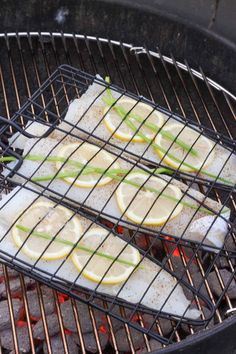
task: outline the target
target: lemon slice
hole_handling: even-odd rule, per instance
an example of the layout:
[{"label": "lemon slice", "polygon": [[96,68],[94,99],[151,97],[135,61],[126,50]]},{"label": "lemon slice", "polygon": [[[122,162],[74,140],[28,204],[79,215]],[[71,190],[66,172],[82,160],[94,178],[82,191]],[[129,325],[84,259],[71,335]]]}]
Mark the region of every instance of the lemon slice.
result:
[{"label": "lemon slice", "polygon": [[125,264],[112,260],[107,259],[96,254],[92,255],[84,251],[77,249],[73,251],[72,258],[73,263],[80,272],[82,271],[83,276],[92,281],[97,283],[101,282],[103,284],[115,284],[120,283],[126,280],[140,260],[140,255],[138,250],[124,241],[110,233],[106,230],[101,228],[93,228],[84,234],[78,245],[92,248],[97,251],[114,257],[118,257],[118,259],[132,263],[132,265]]},{"label": "lemon slice", "polygon": [[[150,123],[154,125],[157,130],[162,126],[165,120],[165,115],[155,110],[149,105],[142,102],[138,102],[130,98],[121,98],[116,104],[117,106],[121,106],[129,115],[128,119],[134,124],[138,131],[143,133],[148,139],[153,139],[156,133],[154,132],[143,124],[132,117],[132,114],[136,114],[140,118],[146,123]],[[107,106],[104,111],[104,122],[108,130],[113,133],[113,136],[121,140],[126,141],[141,142],[145,142],[139,135],[134,135],[134,131],[124,122],[121,123],[122,119],[116,112],[115,110]]]},{"label": "lemon slice", "polygon": [[[194,130],[179,123],[171,123],[166,125],[164,129],[165,131],[170,133],[187,144],[195,150],[197,154],[194,156],[172,141],[166,138],[163,134],[158,134],[154,142],[170,154],[176,157],[176,158],[182,162],[179,162],[175,160],[162,151],[157,148],[156,150],[158,154],[163,160],[167,164],[176,169],[178,168],[182,171],[189,172],[199,170],[204,167],[210,164],[214,157],[214,150],[213,152],[214,143],[210,140]],[[180,163],[183,162],[189,166]]]},{"label": "lemon slice", "polygon": [[[72,143],[64,146],[59,150],[58,155],[60,157],[75,161],[87,166],[87,167],[91,167],[107,169],[109,166],[111,169],[115,169],[119,168],[118,162],[114,162],[113,156],[106,151],[98,147],[88,143]],[[72,182],[74,186],[86,188],[90,188],[96,185],[96,187],[104,185],[108,183],[113,179],[105,175],[101,177],[100,173],[92,172],[88,174],[81,174],[77,177],[67,177],[63,179],[72,185]],[[70,172],[74,172],[82,170],[83,168],[79,167],[74,164],[65,163],[57,162],[55,168],[60,169],[60,173]]]},{"label": "lemon slice", "polygon": [[[66,208],[47,201],[38,201],[31,206],[17,221],[17,223],[13,226],[12,231],[13,240],[16,244],[25,254],[31,258],[37,259],[52,260],[59,259],[66,256],[71,251],[71,246],[55,241],[59,239],[76,243],[82,234],[82,230],[80,222],[73,214],[71,211]],[[17,228],[16,225],[20,225],[28,228],[36,232],[49,235],[52,238],[56,236],[55,240],[50,244],[51,240],[36,236],[32,234],[29,236],[30,232],[24,232]],[[57,236],[56,235],[59,232]]]},{"label": "lemon slice", "polygon": [[[116,190],[116,197],[119,208],[126,217],[137,224],[152,225],[158,226],[159,225],[163,225],[167,220],[171,220],[181,212],[183,205],[178,202],[182,196],[181,190],[177,187],[167,182],[160,178],[154,176],[149,178],[148,174],[137,172],[128,174],[125,178],[129,183],[128,183],[122,182]],[[141,190],[130,184],[131,182],[142,186]],[[154,188],[157,192],[153,191]],[[158,197],[159,192],[160,196]]]}]

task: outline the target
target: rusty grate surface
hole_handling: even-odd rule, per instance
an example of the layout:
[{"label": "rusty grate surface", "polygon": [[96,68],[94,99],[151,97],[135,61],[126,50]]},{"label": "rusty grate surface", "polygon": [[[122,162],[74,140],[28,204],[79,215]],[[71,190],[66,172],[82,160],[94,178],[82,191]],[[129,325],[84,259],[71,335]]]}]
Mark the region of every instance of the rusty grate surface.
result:
[{"label": "rusty grate surface", "polygon": [[[200,79],[189,69],[187,65],[183,68],[172,58],[168,60],[158,52],[158,57],[152,56],[149,52],[145,52],[140,55],[138,50],[130,50],[129,46],[105,41],[73,36],[31,35],[26,36],[2,36],[0,77],[1,81],[1,111],[3,115],[9,118],[55,69],[58,65],[68,63],[92,74],[109,75],[113,82],[131,91],[159,102],[163,106],[184,116],[188,116],[214,130],[233,138],[235,119],[234,109],[235,105],[234,98],[228,93],[208,80],[200,69]],[[68,299],[55,292],[51,293],[56,304],[51,314],[45,313],[46,306],[43,302],[43,291],[40,285],[20,276],[21,295],[12,293],[8,287],[9,271],[4,266],[2,282],[7,288],[3,295],[11,311],[14,296],[20,297],[25,309],[22,319],[14,319],[13,310],[10,320],[13,333],[13,343],[17,350],[16,332],[20,328],[25,328],[29,341],[29,350],[33,352],[50,350],[60,342],[68,353],[78,350],[77,343],[82,352],[123,352],[146,352],[161,346],[157,341],[151,340],[145,335],[137,333],[126,325],[119,324],[120,328],[113,328],[112,319],[92,314],[93,310],[89,309],[91,328],[90,332],[85,333],[81,327],[79,319],[80,312],[73,300],[72,307],[72,313],[75,318],[76,328],[70,329],[63,318],[60,307],[67,306]],[[196,254],[187,275],[189,282],[196,287],[207,272],[212,272],[211,278],[204,282],[204,291],[216,308],[215,317],[205,326],[208,328],[223,321],[226,311],[235,307],[234,303],[236,288],[234,277],[234,259],[227,257],[220,258],[213,262],[214,255],[200,254]],[[158,258],[161,249],[161,257],[171,255],[168,261],[169,267],[177,273],[188,264],[189,255],[180,248],[176,252],[168,243],[160,241],[152,250]],[[41,313],[40,318],[44,331],[45,338],[41,339],[38,344],[33,338],[36,324],[40,327],[39,319],[30,314],[28,301],[27,286],[30,292],[35,291],[35,297],[39,299]],[[200,331],[201,327],[188,326],[184,324],[174,331],[174,341],[179,342],[188,335]],[[160,334],[164,335],[174,330],[171,323],[157,321],[156,325]],[[136,242],[141,244],[142,248],[148,247],[150,241],[148,236],[141,234],[136,236]],[[50,324],[54,321],[58,324],[58,333],[50,334]],[[225,196],[216,190],[212,193],[217,201]],[[141,325],[149,319],[141,316],[136,319]],[[235,210],[235,202],[231,194],[230,207]],[[232,236],[230,248],[235,249],[234,239]],[[92,338],[87,345],[86,337],[89,333]],[[102,322],[96,323],[96,318],[102,318]],[[121,348],[124,341],[128,346]],[[228,288],[226,292],[225,285],[228,281]],[[94,348],[90,347],[94,342]],[[121,308],[120,313],[125,310]]]}]

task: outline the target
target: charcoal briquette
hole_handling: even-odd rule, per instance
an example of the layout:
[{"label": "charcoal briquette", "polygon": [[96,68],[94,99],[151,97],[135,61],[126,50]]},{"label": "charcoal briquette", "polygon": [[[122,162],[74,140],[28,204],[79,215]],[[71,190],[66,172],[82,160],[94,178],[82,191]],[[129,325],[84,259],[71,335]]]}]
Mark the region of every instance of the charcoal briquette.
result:
[{"label": "charcoal briquette", "polygon": [[[208,328],[209,329],[214,327],[214,317],[205,323],[205,324],[197,326],[192,326],[192,329],[193,327],[195,333],[205,329],[206,328]],[[205,307],[202,307],[202,312],[204,313],[206,320],[210,318],[211,317],[211,313],[209,309]],[[186,333],[190,333],[190,326],[185,323],[183,323],[182,322],[181,327]]]},{"label": "charcoal briquette", "polygon": [[[27,297],[29,309],[30,314],[32,317],[39,318],[41,317],[41,313],[39,300],[37,291],[35,290],[31,291],[28,291],[27,293]],[[49,294],[43,294],[42,298],[43,300],[45,314],[48,315],[53,313],[55,309],[55,304],[53,296],[48,293]]]},{"label": "charcoal briquette", "polygon": [[145,328],[148,329],[149,329],[154,332],[157,331],[157,327],[156,324],[159,325],[164,336],[168,335],[172,330],[173,328],[171,321],[164,318],[159,318],[156,320],[155,321],[155,317],[152,316],[147,314],[144,314],[142,317],[143,323]]},{"label": "charcoal briquette", "polygon": [[[30,348],[30,343],[28,331],[28,329],[25,325],[25,327],[16,327],[17,336],[18,340],[18,345],[20,352],[26,353],[24,352],[29,352]],[[0,338],[2,347],[8,350],[13,350],[14,348],[14,343],[11,329],[6,329],[0,332]]]},{"label": "charcoal briquette", "polygon": [[[149,344],[151,351],[154,351],[162,348],[162,344],[156,340],[155,339],[151,339],[149,342]],[[145,347],[141,347],[139,351],[136,353],[140,354],[144,354],[148,353],[148,351],[146,347],[145,345]]]},{"label": "charcoal briquette", "polygon": [[[61,335],[57,335],[50,338],[50,342],[52,351],[52,354],[64,354],[65,352],[65,351],[62,338]],[[66,335],[66,340],[68,349],[68,353],[73,354],[78,354],[79,352],[79,351],[78,347],[73,339],[73,337],[69,335]],[[44,341],[43,346],[43,350],[44,354],[48,354],[48,347],[46,341]]]},{"label": "charcoal briquette", "polygon": [[[60,329],[58,318],[57,314],[52,314],[47,316],[46,315],[47,328],[49,336],[51,337],[59,333]],[[33,335],[35,339],[44,340],[45,338],[45,333],[42,319],[40,319],[35,325],[33,328]]]},{"label": "charcoal briquette", "polygon": [[[82,332],[84,333],[88,333],[93,331],[93,325],[88,306],[85,304],[77,301],[76,303],[77,311],[81,328]],[[73,332],[77,332],[77,328],[71,301],[65,301],[61,306],[61,311],[63,318],[63,322],[65,327]],[[93,312],[97,328],[102,324],[101,312],[97,310],[93,310]]]},{"label": "charcoal briquette", "polygon": [[[232,273],[230,272],[226,269],[221,269],[219,270],[220,276],[224,284],[224,286],[227,286],[227,295],[228,295],[230,299],[236,299],[236,282],[234,278],[232,279],[231,280]],[[215,272],[211,272],[208,277],[208,281],[213,293],[217,296],[220,297],[223,291],[223,290],[219,280],[218,279],[217,275]],[[230,284],[227,283],[230,282]]]},{"label": "charcoal briquette", "polygon": [[[3,330],[10,328],[11,326],[10,316],[8,303],[7,300],[5,300],[0,302],[0,331]],[[12,303],[14,316],[15,320],[18,321],[20,317],[20,313],[22,306],[22,302],[18,299],[12,299]]]},{"label": "charcoal briquette", "polygon": [[[116,340],[116,344],[119,352],[129,352],[130,350],[130,344],[128,339],[127,334],[125,329],[121,329],[116,332],[116,337],[115,335]],[[129,328],[130,334],[132,339],[132,343],[134,347],[135,350],[139,349],[143,344],[144,340],[143,334],[137,330],[133,329],[134,328]],[[114,345],[112,341],[111,340],[111,344]]]},{"label": "charcoal briquette", "polygon": [[[18,292],[22,292],[22,290],[20,278],[12,278],[14,279],[10,279],[9,283],[11,294],[11,296],[15,296],[13,295],[20,293]],[[32,279],[28,277],[26,277],[25,276],[24,281],[25,286],[27,289],[35,283],[35,280]],[[0,295],[1,297],[5,297],[7,296],[6,291],[6,287],[4,282],[0,284]]]},{"label": "charcoal briquette", "polygon": [[[94,353],[98,352],[98,348],[96,338],[94,333],[92,332],[88,333],[86,333],[83,337],[84,345],[86,350],[92,353]],[[101,349],[102,350],[104,350],[106,347],[108,343],[108,340],[109,338],[107,333],[98,333],[99,341]],[[75,342],[79,345],[80,345],[80,340],[78,336],[78,335],[73,337]]]}]

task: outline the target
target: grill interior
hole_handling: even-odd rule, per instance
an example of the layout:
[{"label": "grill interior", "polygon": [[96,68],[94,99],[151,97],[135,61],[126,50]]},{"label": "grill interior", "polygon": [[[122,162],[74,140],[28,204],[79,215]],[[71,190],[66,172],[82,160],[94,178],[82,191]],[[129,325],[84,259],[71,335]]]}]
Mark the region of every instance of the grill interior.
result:
[{"label": "grill interior", "polygon": [[[1,81],[1,114],[9,118],[55,69],[58,65],[67,63],[92,74],[98,73],[103,76],[109,75],[116,84],[130,91],[148,98],[169,109],[235,139],[235,101],[233,96],[215,83],[207,79],[199,68],[199,72],[190,71],[187,62],[184,66],[176,62],[174,58],[163,57],[158,50],[156,55],[142,49],[136,49],[124,44],[75,35],[48,34],[18,35],[1,36],[1,56],[2,60],[0,69]],[[234,295],[228,289],[234,283],[234,258],[230,258],[227,254],[221,259],[215,255],[198,252],[191,261],[197,269],[205,288],[207,295],[216,308],[214,319],[205,323],[205,328],[223,321],[226,312],[234,308]],[[177,271],[177,267],[186,267],[190,256],[181,247],[174,253],[175,247],[169,242],[162,241],[162,246],[158,245],[153,251],[158,252],[158,248],[162,248],[162,256],[169,255],[168,263],[171,270]],[[167,335],[173,342],[182,340],[188,335],[199,331],[199,327],[190,326],[184,327],[178,326],[173,320],[171,332]],[[106,326],[111,334],[111,343],[108,352],[112,348],[119,351],[116,335],[112,328],[112,323],[108,315],[106,322]],[[130,353],[140,349],[132,340],[132,334],[128,325],[123,325],[126,333]],[[26,321],[29,328],[32,353],[36,348],[29,325],[31,321],[30,316],[27,312],[27,296],[23,289],[23,297],[26,310]],[[63,321],[60,315],[58,298],[56,295],[56,312],[59,320],[63,342],[65,346],[65,352],[70,352],[67,348],[63,326]],[[220,294],[216,295],[216,291],[205,275],[214,271],[220,287]],[[153,342],[144,334],[142,347],[145,352],[155,348]],[[94,330],[98,353],[104,351],[94,322]],[[212,194],[216,200],[224,201],[225,195],[223,191],[215,189]],[[136,242],[149,244],[150,240],[148,236],[136,237]],[[190,267],[187,273],[190,284],[197,285]],[[78,324],[79,335],[82,352],[87,352],[83,343],[83,334]],[[230,208],[235,211],[235,203],[232,192],[230,196]],[[157,328],[161,336],[165,337],[161,325],[157,320]],[[224,280],[222,269],[227,270],[231,277]],[[235,248],[234,238],[232,234],[230,249]],[[138,314],[138,320],[142,327],[143,320],[142,315]],[[46,336],[46,343],[50,348],[50,335]],[[11,304],[11,294],[8,290],[6,296]],[[7,281],[7,268],[4,266],[4,276]],[[37,283],[37,293],[40,299],[40,288]],[[10,187],[2,184],[6,193]],[[24,278],[20,275],[21,283],[23,288]],[[125,316],[125,310],[121,308],[121,315]],[[15,329],[12,316],[13,334]],[[45,320],[45,329],[47,334],[47,325]],[[204,191],[201,185],[200,190]]]}]

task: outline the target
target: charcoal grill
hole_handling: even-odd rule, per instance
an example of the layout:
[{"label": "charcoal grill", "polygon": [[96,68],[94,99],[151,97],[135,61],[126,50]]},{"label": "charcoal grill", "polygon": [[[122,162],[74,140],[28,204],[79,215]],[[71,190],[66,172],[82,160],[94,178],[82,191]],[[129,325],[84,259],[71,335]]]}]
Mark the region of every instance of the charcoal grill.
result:
[{"label": "charcoal grill", "polygon": [[[10,118],[15,110],[19,109],[24,101],[54,70],[58,65],[66,63],[71,64],[93,74],[109,75],[115,83],[134,93],[143,95],[152,100],[160,102],[162,106],[191,118],[217,131],[219,130],[231,138],[235,138],[234,121],[235,97],[229,92],[215,82],[207,78],[202,71],[198,72],[190,69],[187,63],[183,64],[178,62],[172,57],[162,56],[160,51],[154,53],[143,47],[139,48],[123,43],[78,35],[55,33],[14,33],[1,35],[3,57],[1,66],[2,110],[4,116]],[[220,296],[216,296],[211,284],[206,280],[205,285],[207,294],[216,308],[214,319],[214,329],[207,329],[211,326],[209,320],[204,325],[206,331],[193,335],[199,328],[191,325],[183,328],[172,328],[173,338],[176,343],[163,350],[163,352],[177,351],[185,342],[188,349],[188,342],[194,343],[195,347],[209,334],[209,338],[213,338],[210,332],[221,333],[227,328],[233,330],[234,316],[226,321],[227,314],[234,314],[234,300],[228,293],[229,284],[225,285],[220,270],[222,266],[218,257],[212,254],[203,256],[197,253],[194,260],[195,265],[203,278],[208,269],[214,269],[221,291]],[[176,270],[175,256],[184,268],[188,262],[188,253],[179,247],[177,255],[173,250],[171,242],[162,241],[165,254],[171,255],[168,262],[170,269]],[[29,334],[32,353],[42,349],[33,340],[32,327],[32,320],[29,314],[23,276],[20,276],[24,303],[26,313],[25,317]],[[4,265],[4,275],[11,318],[14,341],[16,352],[18,347],[16,337],[16,330],[11,302],[11,292],[8,286],[9,282],[8,269]],[[65,352],[70,352],[67,345],[57,292],[54,292],[56,303],[56,312],[59,320],[60,330]],[[50,353],[50,340],[45,319],[43,302],[39,283],[36,284],[46,335],[46,342]],[[106,328],[110,332],[112,345],[115,351],[119,351],[116,341],[116,334],[112,327],[112,319],[107,315],[106,322]],[[74,312],[82,352],[87,352],[83,340],[83,334],[79,324],[79,315],[74,305]],[[132,335],[129,325],[124,325],[130,352],[134,352],[139,349],[133,342]],[[225,254],[223,268],[229,270],[233,280],[234,272],[234,259]],[[94,320],[92,322],[98,352],[103,352],[99,331],[96,327]],[[144,350],[150,351],[154,348],[148,336],[144,334],[142,346]],[[216,189],[213,192],[216,199],[224,198],[224,193]],[[136,241],[150,243],[150,237],[146,236]],[[233,193],[230,197],[230,208],[235,208]],[[2,185],[4,192],[9,191],[10,185]],[[190,281],[194,282],[190,269],[187,273]],[[231,237],[231,247],[235,247],[234,236]],[[139,313],[138,321],[142,325],[143,321],[142,317]],[[160,333],[162,332],[161,325],[157,323]],[[121,313],[125,317],[125,310],[121,308]],[[110,345],[105,351],[113,350]],[[93,318],[93,309],[89,309]],[[13,91],[14,97],[9,98]],[[187,334],[192,334],[186,339]]]}]

